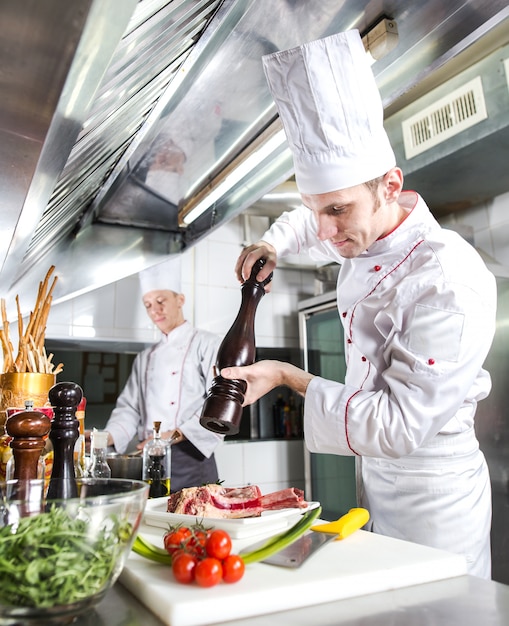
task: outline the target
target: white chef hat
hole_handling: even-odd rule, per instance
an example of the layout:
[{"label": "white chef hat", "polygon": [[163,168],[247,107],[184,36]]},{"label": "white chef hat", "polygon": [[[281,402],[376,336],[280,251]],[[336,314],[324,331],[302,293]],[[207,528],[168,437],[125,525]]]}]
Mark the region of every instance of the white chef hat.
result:
[{"label": "white chef hat", "polygon": [[140,272],[139,277],[141,289],[143,295],[150,291],[159,290],[170,290],[176,293],[181,293],[181,259],[180,255],[170,257],[164,261]]},{"label": "white chef hat", "polygon": [[396,165],[395,156],[383,126],[383,108],[380,95],[358,30],[353,30],[337,34],[284,51],[276,52],[263,57],[264,71],[277,107],[293,155],[296,180],[300,193],[319,194],[342,189],[366,182],[384,174]]}]

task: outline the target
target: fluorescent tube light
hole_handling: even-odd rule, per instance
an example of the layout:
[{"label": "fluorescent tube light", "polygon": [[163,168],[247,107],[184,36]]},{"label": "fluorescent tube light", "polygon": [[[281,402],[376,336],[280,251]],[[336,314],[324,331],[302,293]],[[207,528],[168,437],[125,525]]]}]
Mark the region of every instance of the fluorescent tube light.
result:
[{"label": "fluorescent tube light", "polygon": [[281,128],[269,139],[257,148],[234,169],[218,184],[182,217],[183,224],[189,225],[206,211],[210,207],[239,182],[251,171],[261,163],[286,141],[286,137],[284,132]]}]

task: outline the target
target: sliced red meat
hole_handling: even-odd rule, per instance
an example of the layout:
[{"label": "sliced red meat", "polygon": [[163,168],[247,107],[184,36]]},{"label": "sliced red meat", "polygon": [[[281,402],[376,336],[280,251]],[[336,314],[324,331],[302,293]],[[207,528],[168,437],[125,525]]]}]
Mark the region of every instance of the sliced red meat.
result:
[{"label": "sliced red meat", "polygon": [[277,510],[285,508],[307,508],[307,503],[304,499],[304,492],[298,489],[290,488],[262,496],[260,488],[254,485],[236,488],[229,488],[216,484],[210,484],[200,487],[186,488],[169,496],[167,510],[172,513],[193,515],[199,517],[226,518],[234,519],[260,516],[263,511],[270,510]]},{"label": "sliced red meat", "polygon": [[305,508],[309,505],[304,499],[304,493],[302,490],[294,488],[285,489],[270,493],[262,496],[262,510],[278,510],[284,508]]}]

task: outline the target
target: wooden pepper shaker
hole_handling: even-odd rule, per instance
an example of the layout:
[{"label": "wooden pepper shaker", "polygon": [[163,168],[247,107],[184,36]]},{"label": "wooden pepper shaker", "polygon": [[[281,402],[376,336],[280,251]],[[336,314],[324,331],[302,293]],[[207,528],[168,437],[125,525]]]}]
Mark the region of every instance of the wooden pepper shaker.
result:
[{"label": "wooden pepper shaker", "polygon": [[[257,281],[256,277],[265,263],[265,259],[259,259],[252,268],[251,275],[242,285],[241,306],[234,322],[220,345],[216,361],[216,368],[218,372],[225,367],[250,365],[255,361],[256,352],[254,326],[256,309],[265,292],[265,287],[272,279],[272,273],[262,282]],[[220,434],[232,435],[238,433],[242,414],[242,406],[247,385],[244,380],[228,380],[218,375],[214,379],[203,407],[200,422],[207,429]]]},{"label": "wooden pepper shaker", "polygon": [[75,444],[79,436],[79,422],[76,416],[76,410],[83,396],[83,392],[80,386],[72,382],[61,382],[53,386],[47,394],[54,411],[54,417],[52,421],[49,437],[53,445],[54,455],[52,472],[47,495],[47,499],[66,499],[78,496],[74,463],[74,452]]},{"label": "wooden pepper shaker", "polygon": [[14,414],[6,422],[7,433],[13,438],[9,445],[12,449],[14,464],[14,479],[27,480],[33,480],[38,478],[38,466],[40,457],[45,445],[44,437],[49,433],[51,424],[50,418],[41,412],[30,410],[30,404],[26,403],[26,410]]}]

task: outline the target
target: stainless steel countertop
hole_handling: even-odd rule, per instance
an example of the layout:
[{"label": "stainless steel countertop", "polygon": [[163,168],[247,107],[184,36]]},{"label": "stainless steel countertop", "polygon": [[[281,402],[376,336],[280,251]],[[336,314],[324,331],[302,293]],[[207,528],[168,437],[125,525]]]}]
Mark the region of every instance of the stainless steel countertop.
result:
[{"label": "stainless steel countertop", "polygon": [[[330,626],[339,624],[353,626],[474,626],[507,626],[509,622],[509,586],[499,583],[470,576],[462,576],[455,578],[323,604],[273,614],[226,622],[217,621],[212,623],[234,626],[268,626],[273,624],[299,626]],[[142,605],[118,582],[96,609],[77,619],[73,626],[161,626],[161,622]]]}]

